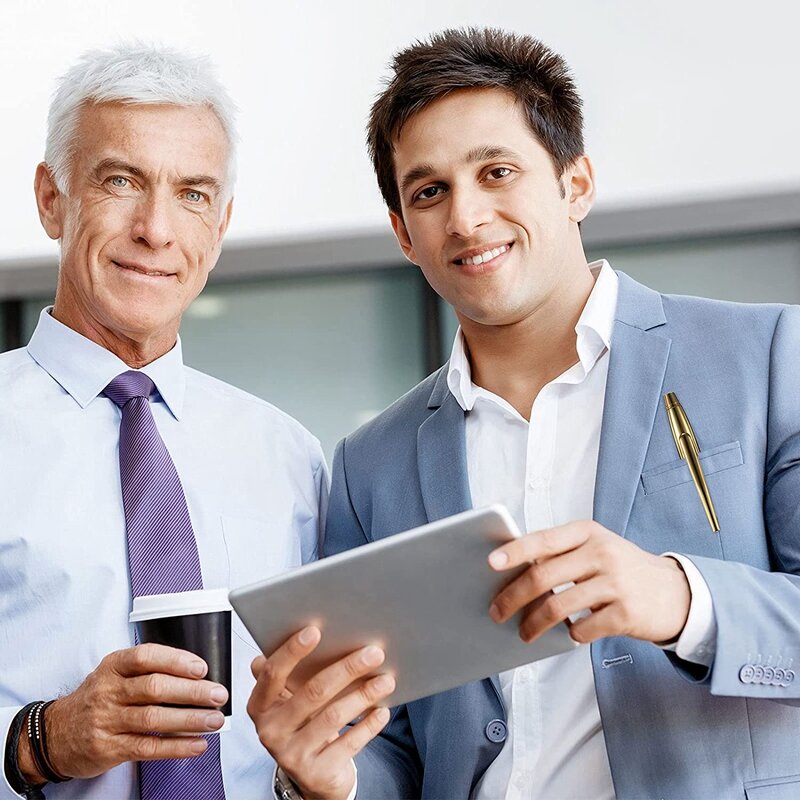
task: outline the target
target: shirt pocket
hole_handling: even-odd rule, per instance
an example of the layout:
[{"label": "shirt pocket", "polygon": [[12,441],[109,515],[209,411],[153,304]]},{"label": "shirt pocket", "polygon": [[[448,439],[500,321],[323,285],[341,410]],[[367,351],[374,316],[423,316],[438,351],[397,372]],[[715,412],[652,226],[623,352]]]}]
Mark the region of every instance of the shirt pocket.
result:
[{"label": "shirt pocket", "polygon": [[[645,495],[651,495],[664,490],[693,481],[686,460],[676,459],[668,463],[648,470],[642,473],[641,480]],[[740,442],[736,441],[701,451],[700,456],[700,463],[706,477],[713,474],[742,465],[743,459]]]}]

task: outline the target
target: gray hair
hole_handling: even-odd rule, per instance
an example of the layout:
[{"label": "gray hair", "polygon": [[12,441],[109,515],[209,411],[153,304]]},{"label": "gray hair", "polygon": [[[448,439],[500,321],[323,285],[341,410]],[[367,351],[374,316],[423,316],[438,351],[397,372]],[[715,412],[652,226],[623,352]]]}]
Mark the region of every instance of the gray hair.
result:
[{"label": "gray hair", "polygon": [[60,79],[49,109],[45,160],[61,193],[69,193],[69,169],[75,146],[75,138],[81,110],[86,103],[117,102],[133,104],[166,104],[186,106],[205,105],[216,114],[224,130],[228,145],[228,162],[225,191],[226,197],[232,194],[236,173],[236,145],[238,137],[235,128],[236,107],[225,89],[216,76],[212,62],[206,56],[192,56],[170,49],[137,43],[104,50],[87,51]]}]

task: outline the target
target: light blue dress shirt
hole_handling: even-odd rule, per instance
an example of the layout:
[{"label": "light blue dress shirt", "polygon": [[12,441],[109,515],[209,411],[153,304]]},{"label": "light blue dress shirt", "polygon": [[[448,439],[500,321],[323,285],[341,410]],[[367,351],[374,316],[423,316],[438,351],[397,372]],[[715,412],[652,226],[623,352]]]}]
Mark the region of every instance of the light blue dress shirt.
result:
[{"label": "light blue dress shirt", "polygon": [[[129,368],[116,356],[55,320],[45,309],[28,347],[0,355],[0,657],[0,731],[4,745],[10,720],[27,701],[54,698],[75,689],[108,653],[134,645],[134,633],[127,619],[131,604],[118,459],[120,410],[101,393],[113,377]],[[205,588],[232,588],[261,579],[316,558],[329,480],[320,444],[299,423],[266,402],[183,365],[180,340],[170,352],[143,368],[159,391],[150,401],[156,423],[180,475],[196,536]],[[233,618],[233,729],[221,735],[222,768],[228,800],[271,797],[273,765],[245,711],[253,680],[249,665],[259,651],[234,613]],[[47,800],[66,798],[137,798],[136,766],[124,764],[97,778],[48,786]],[[16,797],[3,777],[0,781],[0,798]]]}]

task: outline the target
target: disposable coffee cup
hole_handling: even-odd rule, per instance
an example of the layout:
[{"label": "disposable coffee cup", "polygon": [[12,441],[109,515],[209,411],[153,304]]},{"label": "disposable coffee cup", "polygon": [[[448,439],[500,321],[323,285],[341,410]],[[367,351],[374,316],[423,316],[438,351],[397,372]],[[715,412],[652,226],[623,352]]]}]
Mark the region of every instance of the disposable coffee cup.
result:
[{"label": "disposable coffee cup", "polygon": [[220,709],[225,717],[224,725],[217,732],[230,730],[232,707],[231,626],[231,606],[228,602],[228,589],[211,589],[135,597],[129,620],[137,626],[139,642],[160,644],[182,649],[193,653],[203,659],[208,666],[208,672],[204,679],[224,685],[228,691],[229,697],[227,703]]}]

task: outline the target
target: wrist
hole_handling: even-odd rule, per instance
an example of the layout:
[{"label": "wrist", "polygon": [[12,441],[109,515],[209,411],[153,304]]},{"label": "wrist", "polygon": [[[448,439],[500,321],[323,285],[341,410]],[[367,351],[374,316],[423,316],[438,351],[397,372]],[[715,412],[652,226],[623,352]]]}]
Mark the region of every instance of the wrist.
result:
[{"label": "wrist", "polygon": [[690,613],[692,595],[690,585],[682,565],[679,560],[670,555],[660,556],[671,570],[671,584],[673,588],[673,600],[670,604],[674,613],[674,617],[667,636],[660,640],[656,644],[663,647],[672,645],[678,641],[686,625]]},{"label": "wrist", "polygon": [[22,735],[19,740],[17,751],[17,763],[20,773],[27,783],[34,785],[41,785],[47,782],[44,776],[39,771],[36,765],[28,737],[26,735]]}]

